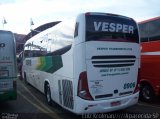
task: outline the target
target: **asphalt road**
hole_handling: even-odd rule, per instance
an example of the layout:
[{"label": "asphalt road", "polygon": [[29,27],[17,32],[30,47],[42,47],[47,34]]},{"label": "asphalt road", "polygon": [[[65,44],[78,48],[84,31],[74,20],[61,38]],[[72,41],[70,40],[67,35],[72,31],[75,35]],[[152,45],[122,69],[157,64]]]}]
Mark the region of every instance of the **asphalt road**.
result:
[{"label": "asphalt road", "polygon": [[160,100],[158,97],[157,101],[156,101],[152,103],[148,103],[140,102],[134,106],[130,107],[126,109],[114,112],[102,114],[87,115],[83,115],[79,116],[71,113],[61,108],[60,106],[56,105],[50,106],[46,103],[46,99],[44,95],[40,92],[30,85],[25,84],[24,81],[18,80],[17,81],[17,94],[18,92],[17,100],[5,102],[1,102],[0,105],[0,119],[83,119],[91,119],[95,118],[114,119],[112,118],[119,119],[126,119],[130,118],[131,119],[135,119],[139,118],[139,119],[143,118],[148,119],[160,119]]}]

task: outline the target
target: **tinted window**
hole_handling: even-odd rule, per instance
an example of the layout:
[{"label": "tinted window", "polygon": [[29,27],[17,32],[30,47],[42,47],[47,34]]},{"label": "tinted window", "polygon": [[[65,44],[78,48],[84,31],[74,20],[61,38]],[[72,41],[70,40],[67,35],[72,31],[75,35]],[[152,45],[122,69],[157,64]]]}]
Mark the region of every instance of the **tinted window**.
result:
[{"label": "tinted window", "polygon": [[143,42],[147,42],[149,40],[148,37],[149,39],[148,32],[148,24],[146,23],[142,24],[139,24],[140,38],[142,43]]},{"label": "tinted window", "polygon": [[135,42],[139,43],[138,31],[136,23],[133,20],[121,17],[112,16],[94,15],[86,15],[86,41],[104,40],[121,41],[131,42]]},{"label": "tinted window", "polygon": [[74,37],[77,37],[78,35],[78,31],[79,23],[76,23],[74,35]]},{"label": "tinted window", "polygon": [[149,22],[149,33],[148,31],[149,37],[150,42],[151,41],[160,40],[160,19],[159,19]]},{"label": "tinted window", "polygon": [[160,40],[160,19],[158,19],[156,20],[151,21],[144,23],[140,23],[139,26],[140,34],[141,42],[145,42],[150,41]]}]

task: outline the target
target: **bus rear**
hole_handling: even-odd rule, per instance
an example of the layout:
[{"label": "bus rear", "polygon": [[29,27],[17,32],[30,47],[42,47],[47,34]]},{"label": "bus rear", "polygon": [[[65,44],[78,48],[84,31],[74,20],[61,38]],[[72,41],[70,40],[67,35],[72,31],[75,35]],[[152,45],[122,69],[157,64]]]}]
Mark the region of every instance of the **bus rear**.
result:
[{"label": "bus rear", "polygon": [[15,44],[15,40],[13,34],[9,31],[4,31],[0,30],[0,101],[3,101],[16,99],[17,95],[16,90],[16,82],[17,76],[16,59],[16,55]]},{"label": "bus rear", "polygon": [[77,18],[75,33],[74,61],[74,76],[77,80],[77,96],[75,101],[76,107],[76,113],[87,113],[108,112],[121,109],[128,107],[137,103],[139,95],[139,80],[138,76],[140,65],[140,56],[139,37],[138,30],[136,22],[132,19],[127,17],[117,15],[100,13],[88,13],[81,15]]}]

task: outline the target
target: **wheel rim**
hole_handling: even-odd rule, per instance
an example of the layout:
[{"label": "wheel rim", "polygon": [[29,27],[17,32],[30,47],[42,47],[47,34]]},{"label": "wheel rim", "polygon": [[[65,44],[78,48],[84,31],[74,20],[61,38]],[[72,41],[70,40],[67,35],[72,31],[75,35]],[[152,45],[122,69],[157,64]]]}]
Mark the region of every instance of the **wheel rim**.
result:
[{"label": "wheel rim", "polygon": [[51,100],[50,90],[48,86],[47,89],[46,97],[47,95],[47,101],[50,102]]},{"label": "wheel rim", "polygon": [[151,98],[151,93],[148,87],[144,86],[146,87],[143,87],[142,92],[144,98],[148,100]]}]

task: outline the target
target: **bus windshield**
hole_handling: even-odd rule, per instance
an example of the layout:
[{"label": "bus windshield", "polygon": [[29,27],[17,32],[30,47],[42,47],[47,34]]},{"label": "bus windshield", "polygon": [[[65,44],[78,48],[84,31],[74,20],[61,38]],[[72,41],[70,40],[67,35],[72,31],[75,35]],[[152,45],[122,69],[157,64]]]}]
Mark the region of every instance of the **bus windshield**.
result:
[{"label": "bus windshield", "polygon": [[135,22],[133,20],[126,17],[118,17],[107,15],[86,15],[86,41],[98,41],[96,40],[102,41],[113,41],[130,42],[134,42],[139,43],[138,32],[137,26]]}]

